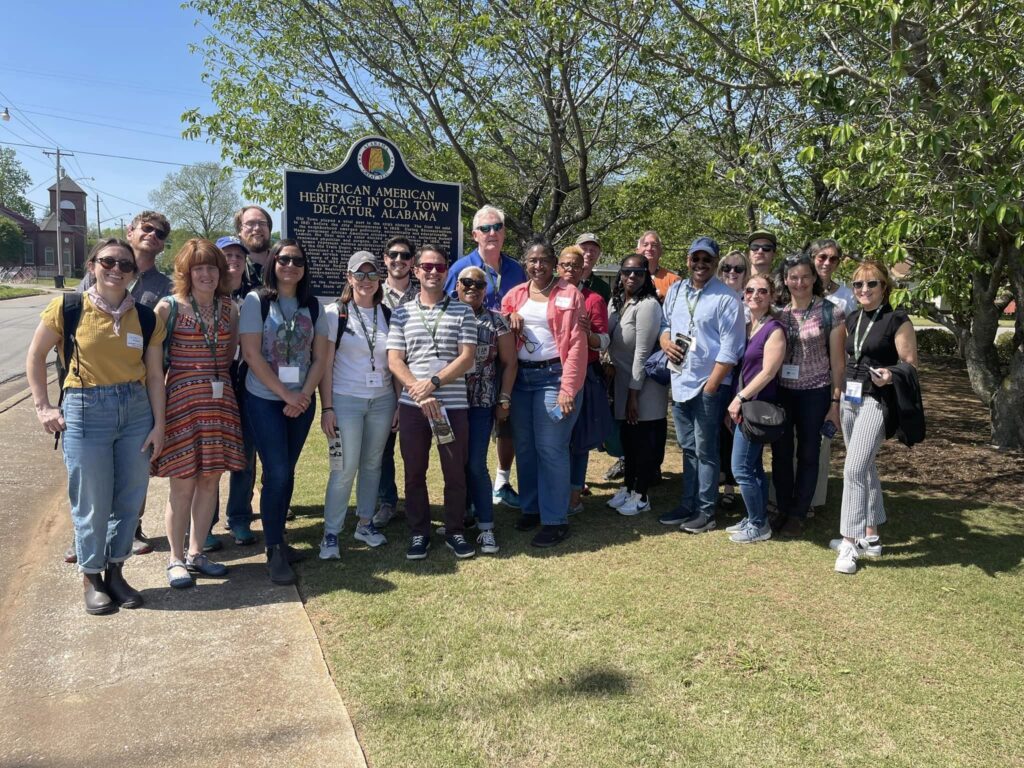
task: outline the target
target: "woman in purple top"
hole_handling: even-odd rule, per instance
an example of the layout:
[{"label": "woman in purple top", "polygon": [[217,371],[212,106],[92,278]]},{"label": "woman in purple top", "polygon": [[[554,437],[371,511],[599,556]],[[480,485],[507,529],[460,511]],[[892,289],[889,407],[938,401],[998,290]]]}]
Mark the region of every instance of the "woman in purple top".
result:
[{"label": "woman in purple top", "polygon": [[[751,278],[744,288],[744,301],[751,314],[747,327],[747,346],[741,362],[741,373],[736,385],[737,393],[728,407],[728,413],[734,425],[741,424],[741,404],[750,400],[775,401],[778,386],[777,376],[786,354],[786,330],[773,314],[774,288],[772,281],[763,275]],[[763,467],[762,456],[763,445],[749,441],[741,430],[734,427],[733,446],[731,461],[733,474],[740,489],[747,512],[746,518],[725,530],[732,532],[731,541],[739,543],[751,543],[771,539],[771,528],[767,521],[768,484]]]}]

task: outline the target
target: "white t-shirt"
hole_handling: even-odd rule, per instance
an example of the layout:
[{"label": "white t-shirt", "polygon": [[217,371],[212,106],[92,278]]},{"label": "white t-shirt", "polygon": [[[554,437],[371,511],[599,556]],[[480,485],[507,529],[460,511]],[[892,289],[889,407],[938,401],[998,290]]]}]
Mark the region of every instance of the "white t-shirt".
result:
[{"label": "white t-shirt", "polygon": [[831,302],[843,310],[844,315],[849,316],[849,314],[857,308],[857,304],[853,292],[846,284],[837,282],[838,287],[836,291],[826,297]]},{"label": "white t-shirt", "polygon": [[524,344],[518,349],[518,356],[519,360],[538,361],[545,361],[559,357],[558,347],[549,326],[547,314],[547,301],[536,301],[529,298],[518,311],[523,320],[524,326],[523,332]]},{"label": "white t-shirt", "polygon": [[[392,386],[392,380],[388,365],[387,345],[388,329],[382,306],[377,307],[377,326],[372,365],[367,337],[367,331],[372,339],[374,335],[374,308],[362,309],[350,301],[347,308],[348,316],[345,332],[334,356],[332,390],[336,394],[368,399],[383,396]],[[328,337],[332,350],[336,342],[339,322],[339,308],[336,302],[327,306],[325,311],[328,327]],[[369,386],[367,374],[380,373],[378,386]],[[378,380],[376,376],[371,376],[371,381]]]}]

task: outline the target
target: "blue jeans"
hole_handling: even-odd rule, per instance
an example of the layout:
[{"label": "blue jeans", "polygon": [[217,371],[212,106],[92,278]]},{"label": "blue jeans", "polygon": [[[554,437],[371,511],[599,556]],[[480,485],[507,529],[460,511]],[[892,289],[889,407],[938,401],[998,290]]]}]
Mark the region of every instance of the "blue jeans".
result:
[{"label": "blue jeans", "polygon": [[[820,431],[830,408],[831,387],[825,386],[817,389],[807,390],[796,390],[779,387],[778,396],[779,405],[786,410],[786,424],[781,438],[773,444],[772,457],[772,481],[775,487],[777,504],[782,517],[793,516],[804,520],[812,502],[817,481],[821,440]],[[796,467],[794,473],[794,436],[796,443]]]},{"label": "blue jeans", "polygon": [[683,453],[683,485],[680,505],[686,517],[702,516],[709,519],[714,517],[718,498],[718,484],[720,468],[719,441],[721,422],[721,392],[710,395],[702,392],[685,402],[675,402],[672,409],[678,444]]},{"label": "blue jeans", "polygon": [[342,442],[343,470],[330,471],[326,492],[324,509],[325,523],[325,534],[339,534],[343,527],[353,484],[358,470],[358,480],[356,498],[356,514],[361,519],[370,519],[374,513],[380,479],[382,455],[389,437],[397,402],[394,391],[390,390],[382,396],[369,399],[334,393],[333,400],[338,429]]},{"label": "blue jeans", "polygon": [[398,494],[396,479],[395,453],[397,436],[397,432],[392,432],[387,441],[383,452],[380,478],[378,492],[378,501],[383,504],[390,504],[393,508],[397,505]]},{"label": "blue jeans", "polygon": [[294,482],[294,471],[313,420],[316,409],[315,397],[304,413],[295,418],[286,417],[283,412],[285,405],[283,401],[263,399],[247,392],[245,404],[253,433],[255,443],[263,468],[264,481],[261,493],[260,509],[266,548],[283,544],[287,509],[291,502]]},{"label": "blue jeans", "polygon": [[131,554],[133,537],[148,488],[151,455],[142,452],[142,445],[155,424],[146,388],[137,382],[111,386],[66,390],[63,411],[67,427],[62,437],[64,458],[68,474],[68,489],[79,570],[84,573],[100,573],[111,563],[123,563]]},{"label": "blue jeans", "polygon": [[737,424],[732,435],[732,446],[731,459],[732,473],[740,490],[750,522],[758,528],[763,528],[767,522],[766,508],[768,500],[769,486],[762,462],[763,445],[749,441]]},{"label": "blue jeans", "polygon": [[572,452],[570,456],[570,489],[577,491],[581,490],[585,484],[587,471],[589,464],[589,451],[587,452]]},{"label": "blue jeans", "polygon": [[570,460],[569,443],[583,393],[577,394],[573,411],[556,423],[548,413],[557,403],[562,371],[561,365],[541,369],[519,368],[512,396],[511,418],[513,426],[518,472],[521,509],[523,514],[539,514],[543,525],[567,525],[570,491]]},{"label": "blue jeans", "polygon": [[487,464],[490,440],[494,419],[494,409],[490,407],[469,407],[468,412],[469,433],[466,469],[468,498],[473,505],[480,530],[490,530],[494,528],[492,485]]},{"label": "blue jeans", "polygon": [[[231,472],[229,478],[229,492],[226,511],[228,528],[249,529],[252,512],[252,501],[256,470],[256,448],[253,433],[244,399],[246,395],[244,388],[236,391],[236,397],[238,398],[243,441],[243,449],[247,466],[243,469]],[[215,514],[214,524],[218,519]]]}]

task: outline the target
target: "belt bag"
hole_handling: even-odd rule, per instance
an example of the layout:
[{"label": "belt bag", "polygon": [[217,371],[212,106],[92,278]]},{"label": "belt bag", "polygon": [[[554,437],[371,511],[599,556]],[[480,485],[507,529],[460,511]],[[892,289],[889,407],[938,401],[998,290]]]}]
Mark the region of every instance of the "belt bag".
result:
[{"label": "belt bag", "polygon": [[782,435],[786,420],[785,412],[783,408],[765,401],[752,400],[741,404],[741,420],[740,427],[744,435],[750,442],[758,444],[769,444],[778,440]]},{"label": "belt bag", "polygon": [[668,367],[669,359],[663,350],[659,349],[652,353],[644,363],[644,369],[646,377],[651,379],[663,386],[667,386],[671,384],[671,372]]}]

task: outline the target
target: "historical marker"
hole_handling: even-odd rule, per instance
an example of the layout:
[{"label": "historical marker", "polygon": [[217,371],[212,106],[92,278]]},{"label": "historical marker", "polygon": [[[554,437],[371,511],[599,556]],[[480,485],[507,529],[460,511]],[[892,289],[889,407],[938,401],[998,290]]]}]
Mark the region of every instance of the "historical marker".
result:
[{"label": "historical marker", "polygon": [[320,296],[338,296],[344,284],[348,259],[355,251],[366,250],[380,257],[385,242],[393,236],[404,235],[417,244],[431,242],[447,249],[450,258],[457,259],[462,255],[461,184],[423,180],[409,170],[395,144],[381,137],[367,137],[354,142],[342,166],[332,172],[285,171],[284,236],[298,239],[309,258],[308,268],[314,293]]}]

